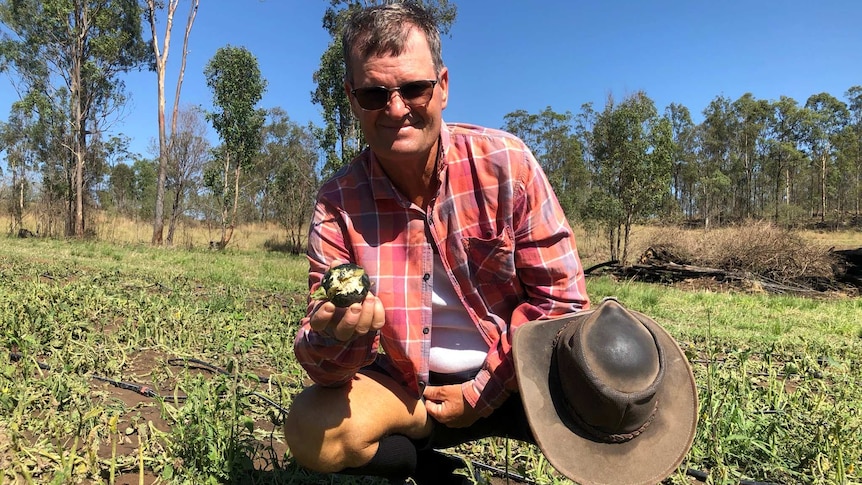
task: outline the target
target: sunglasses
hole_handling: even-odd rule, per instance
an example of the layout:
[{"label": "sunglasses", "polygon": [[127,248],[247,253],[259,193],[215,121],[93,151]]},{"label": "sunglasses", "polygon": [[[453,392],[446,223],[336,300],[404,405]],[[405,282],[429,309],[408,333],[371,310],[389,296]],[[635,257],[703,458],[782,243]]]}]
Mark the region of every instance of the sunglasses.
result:
[{"label": "sunglasses", "polygon": [[400,86],[391,88],[380,86],[357,88],[350,91],[355,98],[362,109],[368,111],[374,111],[384,109],[389,103],[392,93],[398,91],[405,104],[411,107],[421,106],[427,104],[432,98],[435,85],[439,82],[436,80],[419,80],[406,83]]}]

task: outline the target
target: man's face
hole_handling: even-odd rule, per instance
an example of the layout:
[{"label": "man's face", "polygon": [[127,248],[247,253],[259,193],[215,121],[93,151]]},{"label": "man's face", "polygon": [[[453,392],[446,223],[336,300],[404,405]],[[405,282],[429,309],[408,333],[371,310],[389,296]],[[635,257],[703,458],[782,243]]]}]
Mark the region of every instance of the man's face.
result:
[{"label": "man's face", "polygon": [[[386,165],[393,166],[412,162],[425,163],[430,157],[430,151],[436,147],[442,124],[442,111],[447,106],[448,90],[448,71],[444,68],[438,77],[435,72],[432,56],[426,38],[419,29],[411,29],[404,51],[398,56],[371,57],[363,61],[354,55],[352,59],[353,73],[353,85],[344,83],[354,113],[359,121],[367,142],[379,160]],[[362,109],[350,91],[359,88],[378,86],[393,88],[413,81],[438,79],[430,101],[426,105],[412,106],[405,103],[399,92],[391,92],[389,102],[383,109],[372,111]]]}]

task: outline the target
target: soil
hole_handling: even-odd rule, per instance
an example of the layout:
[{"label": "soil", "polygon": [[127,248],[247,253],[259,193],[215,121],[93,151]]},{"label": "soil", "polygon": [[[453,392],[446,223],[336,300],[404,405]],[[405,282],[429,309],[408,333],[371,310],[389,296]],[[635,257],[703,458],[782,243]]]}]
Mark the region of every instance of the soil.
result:
[{"label": "soil", "polygon": [[[154,398],[132,389],[126,389],[98,379],[90,379],[94,393],[105,394],[123,403],[127,412],[118,419],[117,430],[126,430],[125,439],[117,445],[116,452],[117,456],[136,456],[139,444],[136,423],[151,423],[154,428],[163,432],[169,432],[171,427],[168,421],[162,417],[158,403]],[[144,350],[131,357],[127,375],[133,376],[136,384],[143,386],[142,391],[150,390],[162,396],[172,396],[174,382],[167,380],[157,390],[147,387],[152,371],[174,357],[154,350]],[[271,450],[268,456],[258,457],[253,465],[255,470],[263,475],[285,468],[284,458],[288,450],[284,442],[274,439],[259,443],[262,447]],[[117,485],[148,485],[158,482],[164,482],[146,466],[141,474],[140,469],[128,470],[118,470],[115,477]],[[279,425],[270,421],[260,420],[255,422],[255,428],[266,431],[270,437]],[[189,366],[188,370],[189,374],[213,375],[209,370]],[[99,457],[110,461],[111,449],[107,446],[101,446],[99,450]],[[272,370],[268,370],[262,375],[267,375]]]},{"label": "soil", "polygon": [[[151,423],[154,428],[164,432],[170,431],[170,423],[162,417],[157,400],[130,389],[125,389],[97,379],[91,379],[92,389],[96,393],[109,395],[111,399],[122,401],[128,411],[118,419],[117,430],[127,430],[126,439],[117,445],[116,455],[136,456],[138,447],[138,433],[135,429],[136,423]],[[259,443],[262,447],[270,449],[268,456],[256,458],[254,465],[256,478],[261,478],[278,470],[285,470],[288,466],[285,459],[288,449],[284,442],[274,439]],[[135,381],[142,384],[149,381],[149,377],[153,370],[174,356],[152,350],[144,350],[131,357],[128,369],[128,375],[133,376]],[[115,477],[117,485],[149,485],[162,482],[158,476],[145,466],[142,474],[139,469],[129,470],[118,470]],[[526,485],[530,482],[495,476],[491,476],[488,480],[489,485]],[[254,426],[271,434],[280,425],[266,420],[257,420]],[[166,381],[160,389],[151,389],[160,395],[169,396],[173,393],[172,382]],[[111,460],[111,447],[102,446],[99,451],[100,458]],[[190,367],[189,372],[210,376],[210,371]],[[264,478],[263,482],[268,483]]]}]

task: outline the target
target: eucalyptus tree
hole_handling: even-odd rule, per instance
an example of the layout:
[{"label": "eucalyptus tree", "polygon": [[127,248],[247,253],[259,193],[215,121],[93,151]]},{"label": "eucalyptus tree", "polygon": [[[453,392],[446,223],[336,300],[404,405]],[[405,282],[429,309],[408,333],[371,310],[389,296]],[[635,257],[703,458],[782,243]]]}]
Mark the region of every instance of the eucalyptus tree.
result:
[{"label": "eucalyptus tree", "polygon": [[769,145],[769,151],[768,162],[765,168],[772,181],[772,202],[774,206],[774,219],[780,222],[782,213],[788,218],[787,222],[791,222],[790,208],[796,204],[799,196],[794,188],[801,173],[804,156],[800,149],[801,144],[803,115],[797,101],[787,96],[781,96],[779,100],[770,104],[772,112],[767,125]]},{"label": "eucalyptus tree", "polygon": [[268,122],[264,128],[264,141],[260,156],[256,163],[255,176],[256,180],[257,204],[260,209],[262,219],[273,219],[284,229],[286,237],[285,248],[288,252],[297,254],[305,249],[303,242],[314,205],[314,199],[319,183],[317,172],[319,160],[319,149],[312,125],[303,126],[291,120],[283,109],[275,108],[269,111]]},{"label": "eucalyptus tree", "polygon": [[680,210],[685,216],[690,218],[694,216],[696,211],[695,192],[698,180],[697,151],[697,126],[693,123],[689,109],[683,105],[672,103],[665,109],[665,117],[670,121],[673,142],[672,181],[672,191],[677,200]]},{"label": "eucalyptus tree", "polygon": [[137,216],[137,205],[135,173],[131,167],[125,163],[121,162],[111,167],[108,176],[107,196],[104,206],[125,217],[134,218]]},{"label": "eucalyptus tree", "polygon": [[581,208],[586,197],[588,176],[584,161],[583,148],[573,126],[574,117],[570,112],[558,113],[547,107],[539,114],[531,114],[523,110],[518,110],[505,115],[503,129],[521,138],[530,149],[543,169],[557,195],[562,206],[569,217],[573,217]]},{"label": "eucalyptus tree", "polygon": [[[202,111],[195,107],[189,106],[177,110],[171,133],[171,140],[167,147],[169,151],[167,159],[168,163],[166,168],[164,189],[169,193],[173,194],[167,234],[165,241],[166,245],[172,246],[177,225],[180,217],[186,210],[188,200],[202,176],[202,170],[209,158],[211,151],[211,146],[207,138],[207,130],[205,121]],[[155,211],[160,207],[159,198],[165,196],[159,192],[161,182],[157,178],[156,187],[156,198]],[[158,177],[161,177],[161,158]]]},{"label": "eucalyptus tree", "polygon": [[[153,232],[151,242],[155,246],[162,243],[164,220],[164,205],[165,187],[169,163],[168,156],[174,138],[168,138],[165,115],[165,76],[170,48],[174,14],[179,4],[179,0],[168,0],[168,2],[153,0],[146,0],[146,13],[152,37],[151,43],[155,59],[155,69],[157,76],[157,104],[159,155],[159,165],[154,213]],[[181,54],[181,59],[171,117],[171,137],[177,133],[180,99],[188,51],[188,43],[199,5],[199,0],[190,0]],[[160,10],[165,10],[165,28],[161,47],[157,30],[157,15]],[[171,244],[176,215],[173,211],[167,244]],[[177,200],[174,199],[174,210],[177,210]]]},{"label": "eucalyptus tree", "polygon": [[[331,35],[331,41],[321,56],[320,66],[313,76],[316,87],[311,94],[312,102],[321,106],[325,125],[318,133],[321,147],[325,154],[324,175],[332,174],[341,166],[349,162],[364,147],[364,141],[356,119],[352,115],[350,104],[344,85],[346,78],[341,39],[341,34],[344,24],[352,11],[361,7],[385,3],[392,3],[392,0],[329,0],[330,5],[325,12],[323,19],[323,28]],[[420,4],[429,9],[437,19],[441,34],[446,35],[454,22],[457,14],[457,9],[454,3],[447,0],[417,0]]]},{"label": "eucalyptus tree", "polygon": [[727,174],[731,172],[730,160],[733,148],[732,142],[735,130],[735,120],[731,102],[727,97],[719,96],[712,100],[704,111],[704,119],[700,126],[701,142],[701,163],[699,187],[699,205],[705,228],[710,228],[715,219],[725,213],[725,209],[731,205],[731,197],[728,196],[733,187],[731,180]]},{"label": "eucalyptus tree", "polygon": [[[2,138],[7,144],[7,156],[16,197],[11,200],[16,228],[21,222],[28,202],[40,205],[35,229],[39,234],[55,236],[69,233],[71,220],[67,217],[74,209],[74,194],[71,190],[74,171],[74,163],[68,150],[70,134],[66,113],[56,108],[64,109],[68,98],[66,90],[58,90],[56,99],[52,100],[31,91],[12,104],[8,122],[3,131]],[[37,180],[40,191],[36,191],[31,180]]]},{"label": "eucalyptus tree", "polygon": [[243,171],[252,166],[261,146],[261,135],[265,117],[265,111],[257,107],[266,89],[266,81],[262,76],[256,57],[244,47],[228,46],[219,49],[205,67],[206,82],[213,94],[214,111],[209,113],[208,117],[223,143],[219,150],[220,163],[212,165],[205,181],[219,200],[221,212],[221,237],[217,247],[223,248],[230,242],[236,222],[239,202],[240,182]]},{"label": "eucalyptus tree", "polygon": [[641,91],[627,97],[617,106],[610,98],[604,110],[599,116],[594,130],[593,141],[598,170],[594,175],[594,190],[588,202],[593,211],[589,216],[599,220],[607,229],[611,258],[626,262],[631,228],[635,221],[658,217],[664,202],[670,193],[673,156],[673,134],[670,120],[658,114],[653,101]]},{"label": "eucalyptus tree", "polygon": [[85,168],[88,158],[88,137],[104,131],[110,114],[125,102],[124,85],[120,75],[131,70],[145,67],[152,58],[141,35],[142,12],[138,0],[7,0],[0,3],[0,20],[4,27],[1,37],[3,64],[12,68],[17,76],[21,92],[28,96],[39,96],[50,102],[64,101],[71,136],[64,142],[74,163],[71,189],[74,194],[74,203],[68,214],[68,233],[77,236],[84,235]]},{"label": "eucalyptus tree", "polygon": [[72,135],[68,115],[68,91],[58,89],[53,100],[32,91],[19,102],[24,103],[34,103],[39,105],[33,109],[37,116],[40,129],[29,133],[29,141],[36,151],[39,162],[40,189],[37,199],[40,217],[37,223],[37,229],[43,235],[56,236],[73,233],[73,218],[68,216],[74,213],[75,201],[75,193],[73,189],[73,178],[75,171],[75,161],[69,149]]},{"label": "eucalyptus tree", "polygon": [[823,92],[809,97],[805,105],[806,114],[804,123],[805,129],[805,143],[808,150],[812,165],[812,195],[816,193],[819,197],[819,213],[821,222],[825,222],[829,195],[828,184],[830,176],[841,177],[838,173],[831,170],[835,161],[835,150],[837,138],[847,123],[849,114],[846,104],[828,93]]},{"label": "eucalyptus tree", "polygon": [[862,212],[862,179],[862,85],[857,85],[848,89],[845,95],[848,101],[848,111],[849,117],[845,137],[846,142],[842,150],[850,161],[850,166],[852,175],[854,200],[853,203],[853,210],[857,218]]},{"label": "eucalyptus tree", "polygon": [[598,116],[591,102],[581,104],[581,111],[574,117],[574,131],[583,149],[584,164],[588,173],[593,173],[597,171],[593,149],[593,132]]},{"label": "eucalyptus tree", "polygon": [[27,108],[24,103],[14,103],[7,123],[0,122],[0,152],[5,151],[7,167],[11,177],[10,196],[8,202],[9,211],[12,216],[12,223],[10,227],[10,233],[14,233],[23,228],[23,222],[26,206],[30,199],[32,186],[30,175],[37,164],[38,154],[34,143],[39,135],[38,131],[42,128],[32,110]]},{"label": "eucalyptus tree", "polygon": [[761,199],[759,185],[764,182],[760,176],[763,172],[762,167],[767,145],[765,136],[767,123],[771,114],[770,105],[767,100],[757,100],[752,93],[746,93],[734,102],[732,106],[736,118],[734,143],[732,161],[732,180],[737,188],[734,203],[735,211],[734,216],[738,219],[750,218],[755,215],[756,200]]}]

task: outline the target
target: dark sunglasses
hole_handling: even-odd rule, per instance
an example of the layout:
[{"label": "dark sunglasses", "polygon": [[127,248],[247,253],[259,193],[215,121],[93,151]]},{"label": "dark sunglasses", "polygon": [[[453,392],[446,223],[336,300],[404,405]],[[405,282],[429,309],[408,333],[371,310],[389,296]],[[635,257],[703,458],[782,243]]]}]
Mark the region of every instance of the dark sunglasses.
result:
[{"label": "dark sunglasses", "polygon": [[368,87],[352,89],[351,93],[355,98],[360,106],[363,110],[372,111],[384,109],[388,105],[392,93],[396,91],[399,92],[402,99],[405,104],[411,107],[419,106],[427,104],[432,98],[435,85],[439,82],[436,80],[419,80],[406,83],[400,86],[391,88],[380,86]]}]

